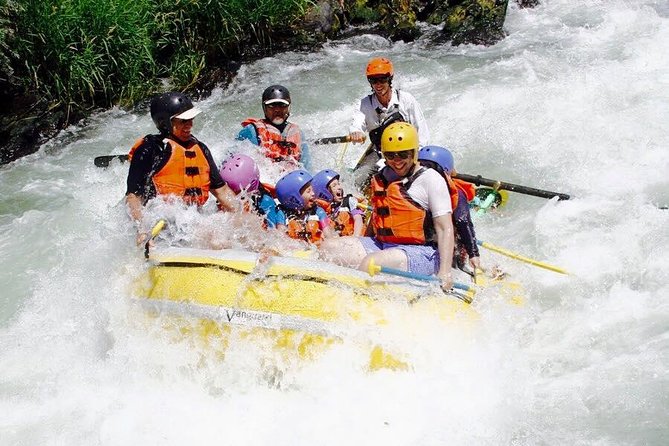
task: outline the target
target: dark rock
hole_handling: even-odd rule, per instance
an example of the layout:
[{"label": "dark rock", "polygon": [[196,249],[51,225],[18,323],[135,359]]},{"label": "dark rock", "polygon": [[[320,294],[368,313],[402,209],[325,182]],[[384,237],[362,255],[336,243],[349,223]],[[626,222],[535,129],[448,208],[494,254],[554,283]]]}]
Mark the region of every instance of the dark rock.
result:
[{"label": "dark rock", "polygon": [[316,2],[310,9],[303,20],[301,27],[302,29],[313,33],[317,36],[326,37],[334,37],[340,31],[342,24],[343,11],[342,4],[337,0],[321,0]]},{"label": "dark rock", "polygon": [[420,31],[416,22],[416,11],[418,7],[418,2],[411,0],[389,0],[379,6],[378,10],[381,17],[380,23],[381,28],[390,39],[394,41],[402,40],[406,42],[411,42],[420,36]]},{"label": "dark rock", "polygon": [[531,8],[536,6],[540,3],[539,0],[515,0],[515,1],[519,6],[521,8]]},{"label": "dark rock", "polygon": [[508,0],[437,0],[438,4],[434,11],[428,18],[428,22],[435,24],[444,23],[443,33],[446,40],[451,40],[453,45],[470,44],[492,45],[505,37],[503,26],[507,8]]},{"label": "dark rock", "polygon": [[22,109],[18,113],[16,109],[10,109],[13,114],[5,114],[0,117],[0,141],[2,145],[0,152],[0,164],[8,163],[36,151],[40,145],[56,134],[61,125],[62,112],[50,113],[49,109],[46,104],[39,100]]}]

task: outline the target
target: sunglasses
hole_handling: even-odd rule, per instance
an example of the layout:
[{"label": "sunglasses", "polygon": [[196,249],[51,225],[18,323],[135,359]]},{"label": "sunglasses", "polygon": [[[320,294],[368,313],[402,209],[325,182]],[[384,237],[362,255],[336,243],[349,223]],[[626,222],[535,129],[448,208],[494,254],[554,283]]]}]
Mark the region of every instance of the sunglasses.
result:
[{"label": "sunglasses", "polygon": [[392,152],[384,152],[383,155],[385,159],[389,160],[393,160],[397,158],[404,160],[405,160],[412,156],[414,151],[412,150],[404,150],[406,151]]},{"label": "sunglasses", "polygon": [[390,79],[389,77],[379,77],[375,78],[368,78],[368,82],[373,85],[379,83],[383,84],[384,83],[388,83]]}]

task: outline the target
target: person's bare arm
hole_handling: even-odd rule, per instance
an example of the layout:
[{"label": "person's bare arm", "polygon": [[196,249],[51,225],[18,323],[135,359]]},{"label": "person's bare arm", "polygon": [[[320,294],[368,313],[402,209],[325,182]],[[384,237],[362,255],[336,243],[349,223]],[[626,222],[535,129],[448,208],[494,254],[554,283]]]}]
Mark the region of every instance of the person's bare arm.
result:
[{"label": "person's bare arm", "polygon": [[364,223],[362,214],[355,214],[357,215],[353,215],[354,226],[353,233],[354,236],[363,236]]},{"label": "person's bare arm", "polygon": [[128,209],[128,213],[132,220],[137,223],[141,223],[142,217],[143,201],[141,197],[133,193],[126,194],[126,204]]},{"label": "person's bare arm", "polygon": [[442,289],[447,290],[452,288],[453,282],[451,274],[451,266],[453,257],[454,243],[454,234],[451,213],[433,218],[438,246],[438,250],[440,257],[440,267],[437,276],[441,281],[441,285]]},{"label": "person's bare arm", "polygon": [[231,212],[237,210],[237,198],[235,194],[229,186],[225,185],[221,187],[216,189],[212,189],[211,192],[216,198],[218,200],[220,209],[224,211]]}]

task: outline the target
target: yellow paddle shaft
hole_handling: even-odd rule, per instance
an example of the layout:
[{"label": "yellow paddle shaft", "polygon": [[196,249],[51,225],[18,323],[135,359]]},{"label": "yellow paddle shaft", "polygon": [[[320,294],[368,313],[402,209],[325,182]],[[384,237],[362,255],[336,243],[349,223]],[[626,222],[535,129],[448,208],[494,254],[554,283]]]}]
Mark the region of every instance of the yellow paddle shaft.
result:
[{"label": "yellow paddle shaft", "polygon": [[151,231],[151,239],[155,238],[164,228],[166,224],[165,220],[160,219],[154,226]]},{"label": "yellow paddle shaft", "polygon": [[562,274],[568,275],[569,273],[563,269],[540,261],[535,260],[490,244],[490,243],[480,241],[480,245],[490,250],[506,256],[529,264],[552,271]]}]

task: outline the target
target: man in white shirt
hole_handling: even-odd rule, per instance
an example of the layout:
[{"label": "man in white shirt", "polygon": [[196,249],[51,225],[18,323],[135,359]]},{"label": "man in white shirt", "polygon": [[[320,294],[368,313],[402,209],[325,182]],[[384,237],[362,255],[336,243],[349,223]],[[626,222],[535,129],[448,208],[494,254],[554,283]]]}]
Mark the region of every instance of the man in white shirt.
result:
[{"label": "man in white shirt", "polygon": [[407,122],[413,125],[418,133],[420,147],[424,146],[429,144],[429,130],[420,106],[414,97],[408,92],[392,88],[394,69],[391,61],[386,58],[372,58],[368,64],[366,70],[366,75],[373,93],[361,99],[359,112],[355,116],[349,132],[349,140],[355,143],[363,143],[366,139],[365,133],[369,132],[371,144],[354,170],[360,170],[359,177],[367,178],[375,163],[379,160],[380,148],[380,140],[383,130],[389,125],[397,121]]},{"label": "man in white shirt", "polygon": [[446,290],[452,286],[451,268],[454,245],[454,234],[452,222],[452,211],[447,184],[437,172],[420,166],[417,161],[419,147],[417,130],[408,123],[396,122],[387,127],[381,138],[381,149],[387,165],[371,179],[372,216],[370,223],[374,232],[374,237],[344,237],[324,241],[320,249],[326,259],[342,265],[367,270],[371,260],[376,264],[422,274],[435,274],[441,281],[442,288]]}]

